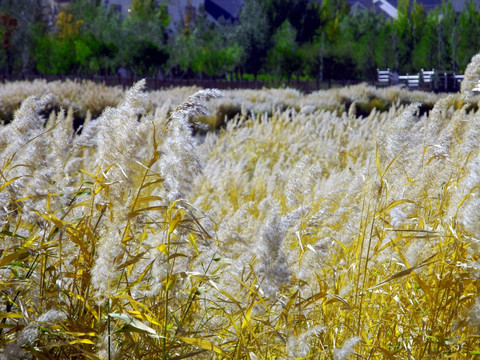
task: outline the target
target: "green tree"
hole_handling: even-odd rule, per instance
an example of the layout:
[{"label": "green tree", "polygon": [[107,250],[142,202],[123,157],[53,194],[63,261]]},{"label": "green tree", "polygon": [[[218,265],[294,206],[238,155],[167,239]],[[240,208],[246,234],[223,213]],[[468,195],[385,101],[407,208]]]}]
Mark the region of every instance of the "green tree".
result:
[{"label": "green tree", "polygon": [[439,69],[439,64],[438,47],[439,43],[438,36],[438,31],[440,14],[439,9],[435,9],[426,16],[422,33],[418,42],[413,50],[412,59],[413,67],[418,70],[423,69]]},{"label": "green tree", "polygon": [[219,28],[215,28],[210,34],[211,35],[201,40],[201,45],[193,55],[194,59],[193,67],[193,71],[200,74],[204,74],[210,77],[224,77],[228,73],[232,73],[239,64],[242,54],[242,50],[237,43],[229,41],[227,36],[228,32],[221,31]]},{"label": "green tree", "polygon": [[71,73],[91,74],[102,73],[113,73],[120,62],[119,49],[123,42],[122,22],[119,16],[108,9],[97,0],[74,0],[58,16],[56,32],[37,35],[35,57],[38,71],[48,74]]},{"label": "green tree", "polygon": [[353,50],[349,53],[356,65],[355,68],[356,72],[354,78],[373,80],[376,78],[376,70],[378,66],[377,61],[377,47],[382,46],[379,41],[385,20],[383,16],[378,16],[374,11],[364,10],[355,13],[348,17],[344,17],[341,23],[341,36],[339,42]]},{"label": "green tree", "polygon": [[38,71],[48,75],[67,74],[72,72],[76,67],[76,58],[75,54],[74,43],[69,41],[61,40],[51,35],[47,35],[38,38],[36,44],[35,50],[36,64]]},{"label": "green tree", "polygon": [[377,41],[375,45],[375,54],[377,61],[378,67],[384,69],[389,68],[394,69],[395,60],[395,52],[391,50],[396,48],[396,44],[395,42],[397,39],[393,25],[391,21],[386,18],[380,29],[377,37]]},{"label": "green tree", "polygon": [[440,53],[439,52],[441,68],[448,71],[457,72],[458,70],[457,54],[459,43],[459,34],[460,30],[457,23],[458,21],[458,17],[450,1],[446,2],[444,1],[441,8],[441,19],[439,29],[439,38],[442,42],[439,47]]},{"label": "green tree", "polygon": [[393,25],[394,29],[392,42],[395,59],[394,70],[401,72],[411,72],[410,60],[414,42],[409,19],[409,0],[398,0],[397,17],[394,21]]},{"label": "green tree", "polygon": [[393,31],[391,34],[391,47],[393,50],[395,60],[393,67],[396,71],[411,73],[419,70],[415,63],[415,59],[418,59],[418,52],[417,48],[425,36],[425,29],[427,18],[423,5],[414,0],[411,6],[409,0],[400,0],[398,3],[398,16],[393,22]]},{"label": "green tree", "polygon": [[179,31],[175,36],[170,39],[169,46],[169,68],[168,72],[177,77],[182,77],[188,76],[189,71],[191,71],[192,67],[193,59],[193,55],[197,50],[194,48],[196,47],[195,43],[194,34]]},{"label": "green tree", "polygon": [[460,69],[463,72],[473,56],[480,51],[480,12],[477,11],[476,3],[472,0],[470,0],[460,15],[459,20],[459,27],[462,31],[459,33],[458,52],[457,58]]},{"label": "green tree", "polygon": [[268,65],[269,69],[282,78],[291,79],[292,75],[299,75],[301,68],[301,55],[297,41],[296,43],[297,32],[287,19],[276,31],[273,37],[273,45],[268,54]]},{"label": "green tree", "polygon": [[72,13],[71,14],[68,9],[59,13],[56,23],[57,25],[57,32],[53,34],[46,34],[37,38],[37,42],[35,50],[35,54],[37,62],[37,69],[46,74],[72,73],[78,71],[75,43],[80,33],[79,28],[83,25],[83,20],[75,19]]},{"label": "green tree", "polygon": [[2,46],[0,57],[0,69],[6,72],[24,72],[29,71],[32,67],[32,55],[35,44],[35,34],[44,33],[43,19],[40,6],[37,0],[2,0],[0,3],[0,12],[17,23],[13,29],[6,23],[0,26],[0,30],[5,37],[8,33],[8,42],[9,44],[8,51]]},{"label": "green tree", "polygon": [[170,22],[170,17],[167,11],[166,4],[157,6],[155,1],[145,0],[139,0],[132,3],[132,10],[130,15],[123,21],[118,38],[121,42],[118,47],[120,64],[139,74],[152,74],[158,71],[164,71],[169,57],[167,49],[167,41],[168,39],[166,29]]},{"label": "green tree", "polygon": [[69,10],[74,14],[75,18],[83,20],[83,24],[80,28],[79,36],[75,40],[75,48],[79,51],[78,60],[81,64],[82,71],[89,73],[113,73],[115,69],[120,63],[120,52],[119,50],[124,42],[124,32],[122,28],[123,23],[120,15],[115,13],[103,5],[97,0],[76,0],[70,5]]},{"label": "green tree", "polygon": [[339,42],[340,36],[340,23],[342,19],[349,15],[350,10],[346,0],[324,0],[321,5],[317,10],[319,11],[320,25],[317,30],[317,34],[314,38],[319,52],[318,58],[319,74],[319,80],[330,79],[336,76],[337,68],[343,66],[347,66],[351,63],[350,59],[344,62],[342,58],[349,55],[350,49]]},{"label": "green tree", "polygon": [[328,42],[323,52],[323,77],[328,80],[346,80],[357,79],[359,76],[357,72],[357,66],[355,60],[355,51],[351,43],[347,41],[343,41],[344,37],[338,36],[334,42]]},{"label": "green tree", "polygon": [[461,35],[464,31],[458,24],[458,17],[451,2],[443,2],[442,6],[436,8],[427,15],[422,21],[421,33],[418,37],[418,41],[414,46],[412,53],[412,67],[417,70],[424,68],[433,68],[439,71],[451,71],[455,72],[459,70],[457,55],[461,40]]},{"label": "green tree", "polygon": [[171,71],[178,76],[190,76],[194,74],[198,76],[216,77],[223,76],[234,71],[241,61],[242,51],[241,47],[236,43],[233,34],[232,24],[227,23],[216,26],[208,20],[205,12],[199,12],[195,23],[190,25],[189,31],[179,31],[185,28],[184,24],[180,24],[179,29],[175,37],[171,39],[170,48],[170,62]]},{"label": "green tree", "polygon": [[140,20],[144,20],[154,18],[157,10],[156,1],[154,0],[132,0],[130,7],[130,17],[136,18]]},{"label": "green tree", "polygon": [[248,72],[253,73],[256,79],[265,62],[269,45],[270,24],[264,7],[261,0],[245,0],[244,4],[240,12],[239,19],[239,23],[235,30],[235,37],[236,41],[243,50],[243,59],[244,69]]},{"label": "green tree", "polygon": [[265,0],[263,4],[269,23],[270,35],[273,35],[287,20],[296,31],[296,38],[295,40],[301,43],[310,41],[316,33],[318,28],[320,25],[320,6],[317,1],[307,0]]},{"label": "green tree", "polygon": [[0,13],[0,23],[2,39],[2,49],[4,50],[6,57],[7,69],[7,73],[11,73],[12,69],[12,63],[13,59],[12,54],[12,44],[11,40],[12,34],[18,26],[18,22],[17,19],[6,13]]}]

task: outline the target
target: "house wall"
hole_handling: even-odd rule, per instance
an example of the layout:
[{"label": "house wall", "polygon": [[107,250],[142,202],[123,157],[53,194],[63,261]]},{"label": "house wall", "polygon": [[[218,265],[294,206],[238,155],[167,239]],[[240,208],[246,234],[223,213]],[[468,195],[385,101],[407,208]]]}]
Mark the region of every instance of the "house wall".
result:
[{"label": "house wall", "polygon": [[[469,1],[467,0],[451,0],[452,2],[453,8],[454,6],[455,11],[460,12],[468,5]],[[474,0],[477,6],[477,10],[480,3],[480,1],[478,0]]]},{"label": "house wall", "polygon": [[[168,11],[171,17],[171,23],[168,28],[170,32],[175,32],[180,22],[185,19],[186,12],[189,11],[194,17],[198,12],[200,7],[204,5],[205,0],[157,0],[158,4],[162,4],[167,3]],[[127,16],[129,7],[131,3],[131,0],[102,0],[102,4],[113,6],[115,10],[121,12],[122,16]]]},{"label": "house wall", "polygon": [[222,17],[227,20],[234,20],[238,19],[239,11],[243,4],[243,0],[205,0],[205,11],[215,19],[218,20]]},{"label": "house wall", "polygon": [[131,0],[102,0],[102,4],[112,7],[114,11],[121,13],[123,17],[127,16],[129,11],[129,7],[131,3]]},{"label": "house wall", "polygon": [[171,22],[168,28],[169,32],[175,32],[182,20],[185,20],[186,15],[187,11],[189,12],[191,17],[197,15],[200,7],[204,6],[204,0],[168,0],[167,3],[168,11],[171,17]]},{"label": "house wall", "polygon": [[42,11],[42,16],[48,28],[51,28],[55,26],[56,17],[62,6],[68,5],[69,1],[67,0],[41,0],[39,1]]}]

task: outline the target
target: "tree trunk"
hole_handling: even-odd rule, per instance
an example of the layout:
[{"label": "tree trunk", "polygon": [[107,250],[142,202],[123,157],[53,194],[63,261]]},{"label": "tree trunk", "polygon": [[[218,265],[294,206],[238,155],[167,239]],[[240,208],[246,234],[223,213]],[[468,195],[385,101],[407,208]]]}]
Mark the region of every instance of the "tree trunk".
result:
[{"label": "tree trunk", "polygon": [[320,56],[319,75],[319,82],[323,82],[324,76],[324,63],[325,41],[325,34],[326,33],[322,32],[321,43],[320,52]]}]

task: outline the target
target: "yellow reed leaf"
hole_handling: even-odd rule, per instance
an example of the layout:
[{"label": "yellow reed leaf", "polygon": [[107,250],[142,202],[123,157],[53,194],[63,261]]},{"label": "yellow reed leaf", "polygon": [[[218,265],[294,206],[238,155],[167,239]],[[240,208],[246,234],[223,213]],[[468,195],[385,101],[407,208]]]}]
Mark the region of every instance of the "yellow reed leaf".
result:
[{"label": "yellow reed leaf", "polygon": [[29,256],[31,254],[28,249],[24,248],[21,249],[11,254],[2,256],[0,259],[0,267],[4,266],[14,261],[19,261],[23,260]]},{"label": "yellow reed leaf", "polygon": [[92,341],[88,339],[77,339],[69,342],[70,345],[79,344],[88,344],[92,345],[96,344]]},{"label": "yellow reed leaf", "polygon": [[0,318],[23,318],[23,315],[15,313],[7,313],[3,312],[1,313],[0,314]]},{"label": "yellow reed leaf", "polygon": [[178,337],[180,340],[188,344],[196,346],[200,348],[208,351],[212,351],[216,353],[226,357],[230,357],[227,353],[220,348],[212,344],[210,341],[203,339],[196,338]]},{"label": "yellow reed leaf", "polygon": [[22,177],[19,177],[21,176],[17,177],[11,179],[0,186],[0,191],[1,191],[6,187],[7,187],[13,183],[15,181],[20,178]]},{"label": "yellow reed leaf", "polygon": [[280,319],[282,319],[286,325],[287,323],[288,325],[288,314],[294,303],[298,294],[299,290],[297,290],[291,295],[286,305],[283,310],[279,320],[274,328],[277,329],[277,331],[280,325]]}]

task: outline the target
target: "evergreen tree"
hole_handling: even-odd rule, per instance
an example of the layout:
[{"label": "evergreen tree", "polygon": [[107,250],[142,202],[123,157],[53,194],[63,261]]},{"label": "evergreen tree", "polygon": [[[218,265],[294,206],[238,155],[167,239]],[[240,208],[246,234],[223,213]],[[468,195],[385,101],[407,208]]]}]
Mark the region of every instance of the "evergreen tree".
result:
[{"label": "evergreen tree", "polygon": [[223,76],[234,71],[241,61],[242,50],[235,40],[233,32],[233,25],[229,23],[223,23],[216,25],[209,21],[204,11],[200,11],[194,23],[190,24],[188,31],[181,31],[181,29],[186,29],[185,24],[180,24],[179,29],[174,37],[171,39],[169,48],[170,54],[170,59],[169,64],[171,73],[181,77],[194,75],[199,76],[216,77]]},{"label": "evergreen tree", "polygon": [[166,3],[158,6],[154,0],[133,0],[130,15],[126,17],[122,24],[122,43],[119,47],[122,66],[127,67],[135,73],[143,75],[152,75],[158,71],[162,71],[169,57],[167,50],[167,34],[166,29],[170,22],[170,17],[168,13]]},{"label": "evergreen tree", "polygon": [[397,48],[397,38],[395,35],[395,30],[393,24],[389,19],[385,19],[381,24],[377,38],[375,49],[375,54],[378,66],[380,68],[384,69],[389,68],[394,69],[395,60],[396,56],[395,51],[391,51]]},{"label": "evergreen tree", "polygon": [[353,49],[348,56],[351,56],[356,65],[354,78],[373,80],[376,78],[377,62],[376,50],[380,45],[379,40],[384,21],[383,16],[378,16],[374,11],[366,10],[355,13],[348,17],[344,17],[341,26],[341,43],[348,44],[348,48]]},{"label": "evergreen tree", "polygon": [[3,14],[3,20],[0,24],[0,29],[3,39],[3,45],[0,50],[0,67],[4,72],[11,73],[14,71],[21,72],[29,71],[32,66],[31,54],[34,43],[35,34],[44,32],[43,20],[39,3],[35,0],[2,0],[0,3],[0,13]]},{"label": "evergreen tree", "polygon": [[438,54],[438,34],[439,14],[439,10],[435,9],[428,14],[425,19],[422,33],[417,44],[413,50],[412,61],[414,68],[419,70],[423,69],[427,70],[434,69],[439,69]]},{"label": "evergreen tree", "polygon": [[270,24],[264,7],[261,0],[245,0],[239,16],[239,23],[236,28],[236,36],[235,37],[237,42],[243,50],[243,60],[244,68],[247,72],[254,73],[255,79],[265,62],[269,45]]},{"label": "evergreen tree", "polygon": [[458,53],[457,58],[460,70],[463,72],[473,56],[480,51],[480,14],[477,10],[475,2],[470,0],[465,7],[458,20],[460,29],[458,43]]},{"label": "evergreen tree", "polygon": [[273,46],[270,50],[268,56],[269,69],[282,78],[290,80],[293,75],[300,75],[301,57],[298,44],[296,41],[297,33],[296,29],[292,26],[288,20],[285,20],[283,24],[278,28],[273,37]]},{"label": "evergreen tree", "polygon": [[296,31],[296,40],[300,43],[310,41],[317,31],[317,30],[320,25],[320,6],[317,1],[307,0],[265,0],[263,4],[269,23],[271,37],[287,20]]}]

